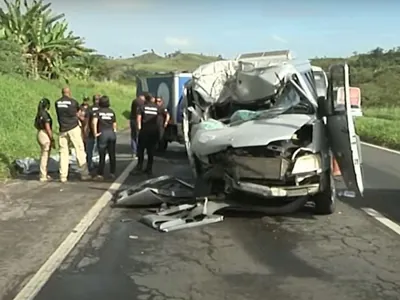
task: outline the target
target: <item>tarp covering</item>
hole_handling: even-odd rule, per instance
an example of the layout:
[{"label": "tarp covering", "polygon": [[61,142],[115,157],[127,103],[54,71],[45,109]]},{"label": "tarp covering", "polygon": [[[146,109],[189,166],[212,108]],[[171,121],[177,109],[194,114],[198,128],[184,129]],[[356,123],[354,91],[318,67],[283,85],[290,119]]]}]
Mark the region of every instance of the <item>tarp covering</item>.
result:
[{"label": "tarp covering", "polygon": [[[34,158],[27,157],[15,160],[15,165],[19,173],[24,174],[24,175],[37,174],[39,173],[39,160]],[[59,171],[59,154],[55,154],[49,158],[48,167],[48,173],[55,173]],[[69,158],[69,168],[70,172],[78,172],[79,170],[77,163],[76,156],[74,149],[72,149],[71,154]],[[98,165],[99,161],[99,155],[96,149],[93,155],[93,161],[94,165]],[[106,160],[107,162],[109,158],[107,154]]]}]

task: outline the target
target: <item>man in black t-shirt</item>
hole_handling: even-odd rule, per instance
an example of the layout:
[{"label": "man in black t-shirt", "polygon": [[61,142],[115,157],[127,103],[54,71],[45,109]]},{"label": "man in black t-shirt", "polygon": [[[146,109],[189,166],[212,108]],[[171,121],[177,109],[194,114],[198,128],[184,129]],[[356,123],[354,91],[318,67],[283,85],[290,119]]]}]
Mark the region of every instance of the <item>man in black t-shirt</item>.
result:
[{"label": "man in black t-shirt", "polygon": [[161,142],[163,140],[163,136],[166,128],[169,122],[170,118],[170,116],[167,109],[164,104],[163,98],[161,97],[157,97],[156,100],[156,104],[162,109],[162,113],[158,115],[158,122],[160,130],[160,135],[159,137]]},{"label": "man in black t-shirt", "polygon": [[88,170],[86,161],[86,157],[81,128],[80,129],[79,122],[78,113],[80,106],[78,102],[71,97],[71,92],[69,88],[62,88],[62,97],[55,102],[55,106],[59,125],[59,137],[60,165],[59,170],[61,182],[66,182],[68,178],[69,160],[69,142],[72,143],[76,153],[76,157],[78,165],[81,169],[81,177],[83,181],[89,178]]},{"label": "man in black t-shirt", "polygon": [[136,157],[137,153],[138,137],[138,130],[136,124],[137,112],[139,107],[143,105],[145,101],[144,96],[145,95],[140,95],[135,99],[133,100],[131,105],[130,120],[131,137],[131,141],[132,157]]},{"label": "man in black t-shirt", "polygon": [[156,105],[154,97],[150,94],[145,94],[145,103],[138,108],[137,115],[137,127],[139,132],[138,143],[138,163],[134,170],[134,173],[142,171],[144,159],[144,151],[146,150],[148,158],[147,165],[145,172],[150,175],[152,174],[152,170],[154,158],[154,152],[156,147],[159,140],[159,135],[160,131],[158,122],[159,118],[158,119],[159,114],[163,113],[163,109]]},{"label": "man in black t-shirt", "polygon": [[93,159],[93,152],[95,148],[96,143],[96,139],[93,132],[92,121],[93,123],[93,118],[94,114],[98,111],[99,107],[99,103],[100,95],[99,96],[98,94],[93,96],[93,105],[89,107],[87,111],[88,125],[88,135],[86,141],[86,150],[87,162],[89,170],[90,171],[92,171],[94,167],[92,157]]}]

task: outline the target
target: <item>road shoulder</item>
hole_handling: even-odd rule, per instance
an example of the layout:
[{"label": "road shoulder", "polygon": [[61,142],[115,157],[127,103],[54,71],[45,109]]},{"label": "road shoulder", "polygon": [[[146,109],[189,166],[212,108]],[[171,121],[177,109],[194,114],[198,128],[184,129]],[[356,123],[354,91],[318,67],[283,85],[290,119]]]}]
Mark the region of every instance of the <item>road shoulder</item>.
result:
[{"label": "road shoulder", "polygon": [[[77,180],[76,176],[71,176],[72,180],[66,184],[62,184],[56,181],[47,183],[41,183],[36,180],[13,180],[0,186],[0,246],[0,258],[0,299],[6,299],[22,288],[68,235],[100,197],[107,191],[112,183],[111,181],[98,182],[92,181],[84,182]],[[119,137],[119,154],[117,160],[117,175],[121,174],[126,167],[132,161],[127,151],[128,138],[126,134]]]}]

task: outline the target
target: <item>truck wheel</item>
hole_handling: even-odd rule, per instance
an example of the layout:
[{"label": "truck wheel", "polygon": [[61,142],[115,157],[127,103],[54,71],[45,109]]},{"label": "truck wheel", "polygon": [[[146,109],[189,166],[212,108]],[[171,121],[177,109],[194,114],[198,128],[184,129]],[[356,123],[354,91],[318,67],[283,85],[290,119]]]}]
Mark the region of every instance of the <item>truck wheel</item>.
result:
[{"label": "truck wheel", "polygon": [[312,201],[315,203],[315,207],[314,212],[319,215],[329,215],[335,212],[337,198],[334,178],[332,174],[330,168],[325,174],[324,178],[322,180],[322,184],[323,190],[317,194],[312,197]]}]

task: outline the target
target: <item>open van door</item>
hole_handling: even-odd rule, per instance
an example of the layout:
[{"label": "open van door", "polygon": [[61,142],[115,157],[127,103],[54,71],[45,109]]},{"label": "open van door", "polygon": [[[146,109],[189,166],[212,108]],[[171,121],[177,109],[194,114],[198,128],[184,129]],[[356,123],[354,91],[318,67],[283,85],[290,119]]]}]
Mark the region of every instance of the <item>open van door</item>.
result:
[{"label": "open van door", "polygon": [[[343,178],[347,188],[357,193],[362,196],[364,189],[361,156],[360,138],[356,135],[350,98],[349,67],[346,63],[340,65],[334,65],[329,68],[329,80],[327,98],[329,110],[327,117],[327,126],[330,145],[333,154],[338,163]],[[339,88],[343,88],[344,92],[344,101],[338,101],[337,92]]]}]

